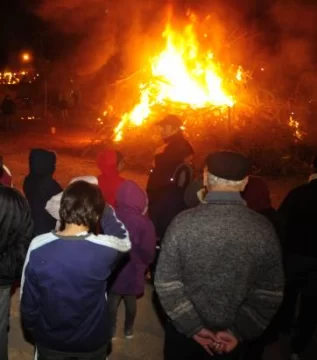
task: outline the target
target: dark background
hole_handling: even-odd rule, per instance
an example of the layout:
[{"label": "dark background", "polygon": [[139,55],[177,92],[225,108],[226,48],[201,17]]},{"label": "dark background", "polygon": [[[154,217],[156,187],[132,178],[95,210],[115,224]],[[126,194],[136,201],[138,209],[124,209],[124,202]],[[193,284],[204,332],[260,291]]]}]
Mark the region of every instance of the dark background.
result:
[{"label": "dark background", "polygon": [[[38,10],[46,2],[39,0],[2,0],[0,3],[0,66],[3,66],[10,62],[11,58],[18,55],[21,51],[26,50],[32,51],[38,55],[53,60],[69,53],[71,49],[79,40],[79,34],[74,33],[70,34],[60,30],[50,22],[38,15]],[[273,0],[259,0],[250,5],[250,1],[235,1],[223,0],[226,6],[236,7],[240,12],[244,14],[246,21],[256,22],[262,26],[270,28],[269,21],[268,11],[274,2]],[[179,8],[185,8],[189,6],[193,8],[204,8],[207,6],[212,6],[213,2],[209,0],[177,0],[172,3]],[[166,3],[169,1],[159,0],[157,2]],[[65,0],[65,3],[71,3],[73,0]]]},{"label": "dark background", "polygon": [[42,2],[39,0],[2,0],[0,3],[0,68],[18,58],[21,52],[28,51],[32,53],[36,56],[53,60],[61,56],[68,51],[70,45],[75,42],[75,36],[70,37],[64,34],[55,27],[49,22],[37,15],[37,10]]}]

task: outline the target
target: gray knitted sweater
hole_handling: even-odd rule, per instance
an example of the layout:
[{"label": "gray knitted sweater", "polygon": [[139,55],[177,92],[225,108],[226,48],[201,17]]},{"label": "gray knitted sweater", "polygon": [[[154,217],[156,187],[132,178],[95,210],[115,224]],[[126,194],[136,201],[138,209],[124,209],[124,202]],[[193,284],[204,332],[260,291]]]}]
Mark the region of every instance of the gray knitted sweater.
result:
[{"label": "gray knitted sweater", "polygon": [[241,340],[251,339],[261,335],[278,309],[282,299],[284,282],[280,249],[278,240],[272,225],[261,215],[247,208],[239,193],[226,193],[214,192],[207,195],[207,204],[201,204],[196,208],[179,214],[170,225],[164,238],[156,272],[155,285],[163,308],[174,324],[178,331],[191,337],[203,327],[215,331],[229,329]]}]

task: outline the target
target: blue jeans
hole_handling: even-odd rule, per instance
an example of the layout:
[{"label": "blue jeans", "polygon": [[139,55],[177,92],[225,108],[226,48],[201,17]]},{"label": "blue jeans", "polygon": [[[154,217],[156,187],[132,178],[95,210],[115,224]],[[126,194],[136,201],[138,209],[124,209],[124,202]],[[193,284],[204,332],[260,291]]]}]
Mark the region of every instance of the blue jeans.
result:
[{"label": "blue jeans", "polygon": [[0,287],[0,359],[3,360],[8,360],[8,332],[9,323],[10,301],[10,297],[11,287]]}]

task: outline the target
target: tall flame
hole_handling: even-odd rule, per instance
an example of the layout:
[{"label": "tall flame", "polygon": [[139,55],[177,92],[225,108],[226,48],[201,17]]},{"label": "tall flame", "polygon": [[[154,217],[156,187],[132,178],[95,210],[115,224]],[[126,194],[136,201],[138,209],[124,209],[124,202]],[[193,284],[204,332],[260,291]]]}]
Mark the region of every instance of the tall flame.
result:
[{"label": "tall flame", "polygon": [[[115,135],[115,141],[120,141],[123,137],[123,131],[125,126],[131,124],[135,126],[141,126],[153,113],[153,107],[158,104],[163,105],[173,102],[180,104],[185,104],[195,109],[210,106],[223,106],[232,107],[234,104],[234,98],[228,94],[224,87],[219,65],[215,62],[212,52],[200,53],[197,39],[194,31],[193,24],[187,25],[182,33],[174,31],[169,22],[163,34],[166,44],[165,49],[156,57],[151,60],[151,74],[147,82],[140,85],[140,102],[129,112],[124,114],[120,122],[114,131]],[[235,80],[241,80],[243,70],[239,67]]]}]

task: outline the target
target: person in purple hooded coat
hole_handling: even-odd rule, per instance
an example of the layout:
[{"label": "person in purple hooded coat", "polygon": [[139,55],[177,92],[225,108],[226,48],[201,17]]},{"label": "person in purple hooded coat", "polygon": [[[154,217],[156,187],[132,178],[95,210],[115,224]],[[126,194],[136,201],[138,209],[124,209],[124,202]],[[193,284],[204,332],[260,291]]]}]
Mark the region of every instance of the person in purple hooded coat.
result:
[{"label": "person in purple hooded coat", "polygon": [[125,304],[125,319],[124,334],[127,339],[133,339],[133,329],[137,308],[137,298],[143,295],[145,283],[145,273],[155,256],[156,240],[155,230],[153,224],[147,215],[148,199],[146,194],[134,181],[126,180],[117,192],[117,201],[115,209],[117,216],[123,223],[129,232],[132,248],[129,254],[120,265],[115,273],[115,277],[110,288],[108,300],[110,320],[112,324],[113,334],[115,338],[117,313],[118,307],[122,298]]}]

